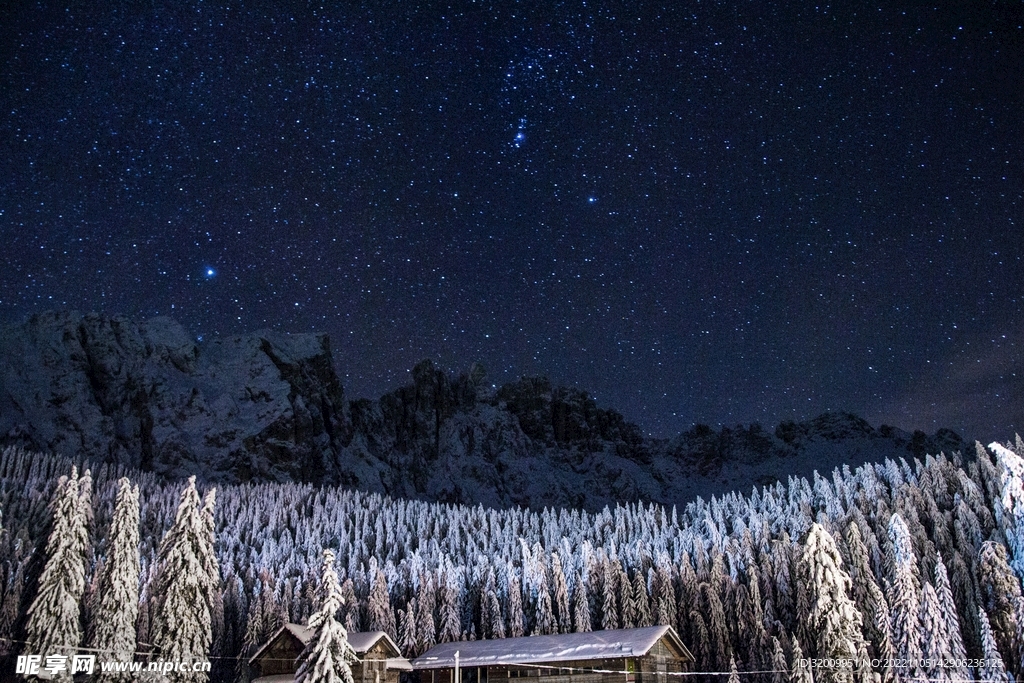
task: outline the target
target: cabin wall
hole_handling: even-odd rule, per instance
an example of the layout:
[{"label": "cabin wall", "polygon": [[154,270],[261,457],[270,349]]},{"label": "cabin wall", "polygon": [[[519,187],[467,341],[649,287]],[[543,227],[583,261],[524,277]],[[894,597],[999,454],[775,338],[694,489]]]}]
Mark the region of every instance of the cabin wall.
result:
[{"label": "cabin wall", "polygon": [[386,660],[389,654],[384,642],[380,642],[362,655],[360,661],[352,665],[354,683],[399,683],[399,670],[388,670],[386,666]]},{"label": "cabin wall", "polygon": [[270,644],[267,648],[253,664],[255,676],[267,676],[294,673],[296,669],[295,659],[302,653],[293,637],[281,637]]}]

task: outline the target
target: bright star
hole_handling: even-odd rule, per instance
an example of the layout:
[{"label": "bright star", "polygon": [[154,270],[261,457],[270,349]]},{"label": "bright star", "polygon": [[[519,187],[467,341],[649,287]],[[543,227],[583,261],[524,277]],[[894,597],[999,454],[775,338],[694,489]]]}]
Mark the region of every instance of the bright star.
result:
[{"label": "bright star", "polygon": [[216,272],[214,268],[210,267],[206,267],[204,274],[207,279],[211,279],[216,276]]}]

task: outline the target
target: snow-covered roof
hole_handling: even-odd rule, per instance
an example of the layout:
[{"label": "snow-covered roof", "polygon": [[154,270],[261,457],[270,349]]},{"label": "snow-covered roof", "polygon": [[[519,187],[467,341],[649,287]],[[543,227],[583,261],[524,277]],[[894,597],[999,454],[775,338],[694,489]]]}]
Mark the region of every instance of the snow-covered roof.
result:
[{"label": "snow-covered roof", "polygon": [[[400,654],[400,650],[388,634],[382,631],[373,631],[369,632],[348,632],[348,641],[357,655],[363,655],[383,638],[392,649],[394,653]],[[279,637],[282,632],[287,631],[304,645],[308,644],[314,634],[312,630],[300,624],[286,623],[268,639],[266,643],[262,646],[250,657],[249,662],[254,662]],[[400,668],[396,666],[387,668]]]},{"label": "snow-covered roof", "polygon": [[262,677],[253,680],[251,683],[294,683],[295,674],[281,674],[279,675],[274,675]]},{"label": "snow-covered roof", "polygon": [[386,658],[386,669],[390,670],[409,671],[413,671],[413,668],[409,660],[403,657]]},{"label": "snow-covered roof", "polygon": [[642,656],[649,652],[659,640],[667,637],[686,659],[693,658],[670,626],[662,625],[651,627],[487,640],[451,642],[437,645],[412,661],[413,669],[453,668],[456,650],[460,656],[460,667],[533,664],[608,659]]}]

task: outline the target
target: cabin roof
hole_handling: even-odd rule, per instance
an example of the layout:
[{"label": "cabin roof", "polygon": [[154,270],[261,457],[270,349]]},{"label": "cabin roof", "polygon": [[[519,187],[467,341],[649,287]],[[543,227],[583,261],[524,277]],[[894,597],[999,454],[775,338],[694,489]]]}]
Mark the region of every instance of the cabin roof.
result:
[{"label": "cabin roof", "polygon": [[[348,641],[357,655],[363,655],[376,645],[383,638],[389,649],[389,654],[394,658],[401,658],[401,651],[388,634],[382,631],[372,631],[368,632],[348,632]],[[266,643],[257,650],[249,660],[250,664],[259,658],[283,633],[287,632],[296,639],[304,646],[312,639],[314,632],[305,626],[293,623],[286,623],[268,639]]]},{"label": "cabin roof", "polygon": [[452,668],[456,651],[460,654],[460,667],[532,664],[611,659],[642,656],[648,653],[658,641],[667,638],[678,652],[682,653],[681,661],[692,661],[693,657],[670,626],[663,625],[650,627],[488,640],[451,642],[437,645],[412,661],[414,670]]}]

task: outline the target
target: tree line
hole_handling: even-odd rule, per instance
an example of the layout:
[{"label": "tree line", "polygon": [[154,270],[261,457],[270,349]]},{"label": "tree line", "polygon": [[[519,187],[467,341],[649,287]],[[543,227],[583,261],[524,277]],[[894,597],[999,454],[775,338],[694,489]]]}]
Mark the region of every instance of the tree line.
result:
[{"label": "tree line", "polygon": [[[1024,673],[1024,460],[1024,443],[976,447],[974,454],[944,454],[843,469],[690,503],[683,509],[629,502],[595,513],[566,509],[493,509],[402,500],[338,488],[296,484],[227,485],[201,500],[194,479],[184,485],[104,464],[79,477],[87,464],[11,448],[0,454],[0,502],[6,523],[0,542],[0,646],[11,656],[47,637],[75,637],[34,622],[47,604],[56,607],[54,580],[65,590],[82,590],[76,613],[61,616],[81,629],[81,640],[121,652],[206,653],[214,663],[212,680],[247,681],[246,659],[285,622],[305,623],[323,609],[324,552],[329,548],[337,581],[337,621],[348,631],[385,630],[411,658],[439,642],[671,624],[694,654],[696,671],[770,672],[748,675],[761,683],[885,683],[915,678],[1001,680]],[[848,658],[858,663],[851,669],[809,669],[798,665],[805,658]],[[186,617],[198,624],[188,643],[169,640],[167,624]],[[61,552],[81,559],[72,572],[47,573],[47,559]],[[889,665],[901,659],[916,663],[907,669]]]}]

